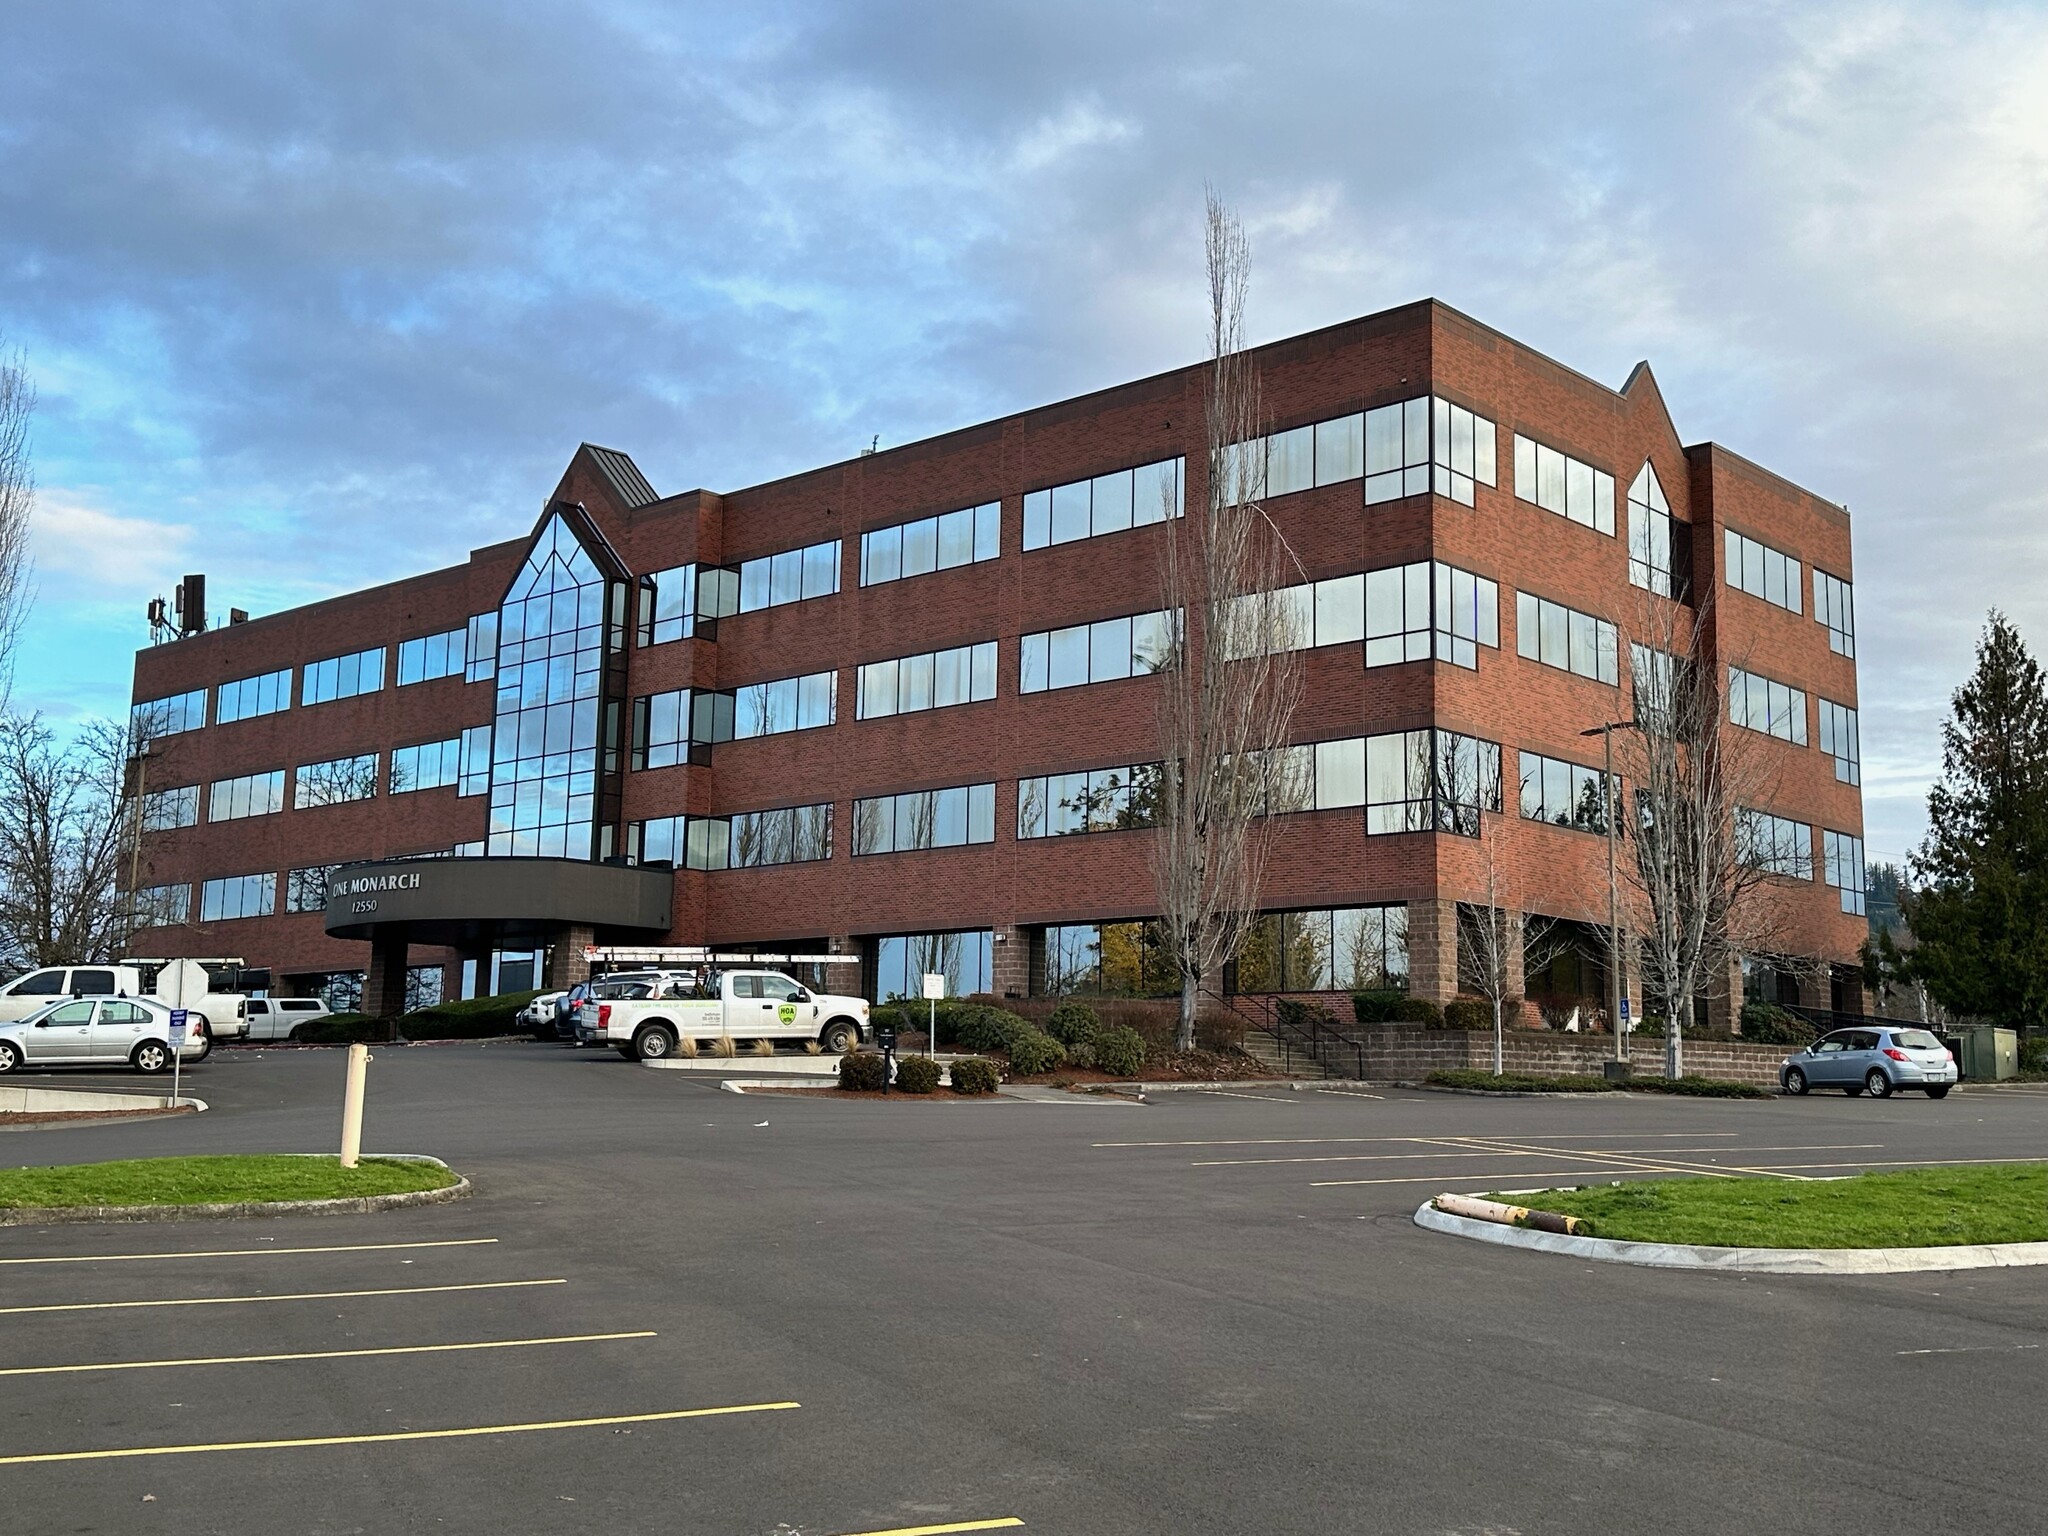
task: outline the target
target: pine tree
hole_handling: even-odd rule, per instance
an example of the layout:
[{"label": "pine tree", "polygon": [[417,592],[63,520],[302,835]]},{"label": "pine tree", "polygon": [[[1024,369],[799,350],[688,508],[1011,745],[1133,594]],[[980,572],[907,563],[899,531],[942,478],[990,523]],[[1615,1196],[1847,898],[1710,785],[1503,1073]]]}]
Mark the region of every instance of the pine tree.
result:
[{"label": "pine tree", "polygon": [[1994,609],[1977,653],[1976,671],[1954,696],[1952,716],[1944,725],[1944,775],[1928,794],[1929,834],[1911,861],[1913,891],[1906,897],[1905,914],[1917,942],[1908,964],[1936,1000],[1954,1012],[2013,1026],[2048,1023],[2048,682],[2011,622]]}]

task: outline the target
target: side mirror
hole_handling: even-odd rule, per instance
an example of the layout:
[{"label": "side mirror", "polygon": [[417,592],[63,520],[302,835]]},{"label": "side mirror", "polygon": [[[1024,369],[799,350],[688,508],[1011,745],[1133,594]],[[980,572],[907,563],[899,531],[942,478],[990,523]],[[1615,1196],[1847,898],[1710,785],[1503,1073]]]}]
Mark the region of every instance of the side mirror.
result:
[{"label": "side mirror", "polygon": [[810,1002],[810,993],[800,988],[788,995],[785,1001],[796,1003]]}]

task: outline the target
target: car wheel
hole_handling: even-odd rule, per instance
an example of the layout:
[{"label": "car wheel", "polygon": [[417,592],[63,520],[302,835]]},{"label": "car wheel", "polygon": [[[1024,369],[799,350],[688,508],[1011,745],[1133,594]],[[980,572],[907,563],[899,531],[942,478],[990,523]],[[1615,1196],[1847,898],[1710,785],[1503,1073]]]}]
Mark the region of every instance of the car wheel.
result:
[{"label": "car wheel", "polygon": [[0,1076],[20,1070],[23,1063],[23,1054],[19,1046],[10,1041],[0,1041]]},{"label": "car wheel", "polygon": [[1866,1090],[1872,1097],[1881,1099],[1889,1096],[1892,1091],[1891,1081],[1881,1068],[1874,1068],[1867,1074],[1864,1085]]},{"label": "car wheel", "polygon": [[851,1050],[859,1041],[859,1032],[855,1025],[845,1020],[838,1020],[827,1026],[822,1035],[822,1042],[826,1051],[836,1054],[843,1054]]},{"label": "car wheel", "polygon": [[1809,1085],[1803,1070],[1792,1068],[1785,1073],[1784,1086],[1789,1093],[1796,1096],[1807,1094]]},{"label": "car wheel", "polygon": [[1950,1090],[1950,1085],[1945,1084],[1926,1087],[1924,1091],[1929,1098],[1938,1100],[1946,1097]]},{"label": "car wheel", "polygon": [[131,1063],[136,1070],[145,1074],[157,1074],[167,1070],[171,1063],[169,1048],[161,1042],[146,1041],[136,1046],[131,1055]]},{"label": "car wheel", "polygon": [[642,1060],[659,1060],[670,1056],[674,1050],[677,1037],[664,1026],[651,1026],[644,1029],[637,1035],[633,1044],[634,1053]]}]

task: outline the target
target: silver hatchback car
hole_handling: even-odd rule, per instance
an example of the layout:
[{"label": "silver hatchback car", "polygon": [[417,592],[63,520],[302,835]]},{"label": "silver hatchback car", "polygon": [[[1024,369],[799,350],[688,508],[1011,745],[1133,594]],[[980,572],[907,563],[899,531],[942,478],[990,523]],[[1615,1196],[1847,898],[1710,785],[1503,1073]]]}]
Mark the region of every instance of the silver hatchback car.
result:
[{"label": "silver hatchback car", "polygon": [[1811,1088],[1839,1088],[1851,1096],[1866,1092],[1879,1099],[1899,1088],[1919,1089],[1935,1100],[1944,1097],[1959,1078],[1958,1068],[1951,1054],[1929,1030],[1904,1026],[1851,1028],[1831,1032],[1781,1063],[1780,1085],[1793,1095],[1804,1094]]}]

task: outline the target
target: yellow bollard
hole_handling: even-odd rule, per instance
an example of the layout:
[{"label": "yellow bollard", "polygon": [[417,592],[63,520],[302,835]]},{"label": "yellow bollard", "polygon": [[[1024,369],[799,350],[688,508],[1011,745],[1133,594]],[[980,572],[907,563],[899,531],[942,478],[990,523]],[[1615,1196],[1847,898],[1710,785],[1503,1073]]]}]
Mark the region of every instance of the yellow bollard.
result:
[{"label": "yellow bollard", "polygon": [[347,1072],[340,1158],[340,1167],[356,1168],[359,1158],[367,1063],[370,1059],[367,1046],[359,1043],[348,1046]]}]

